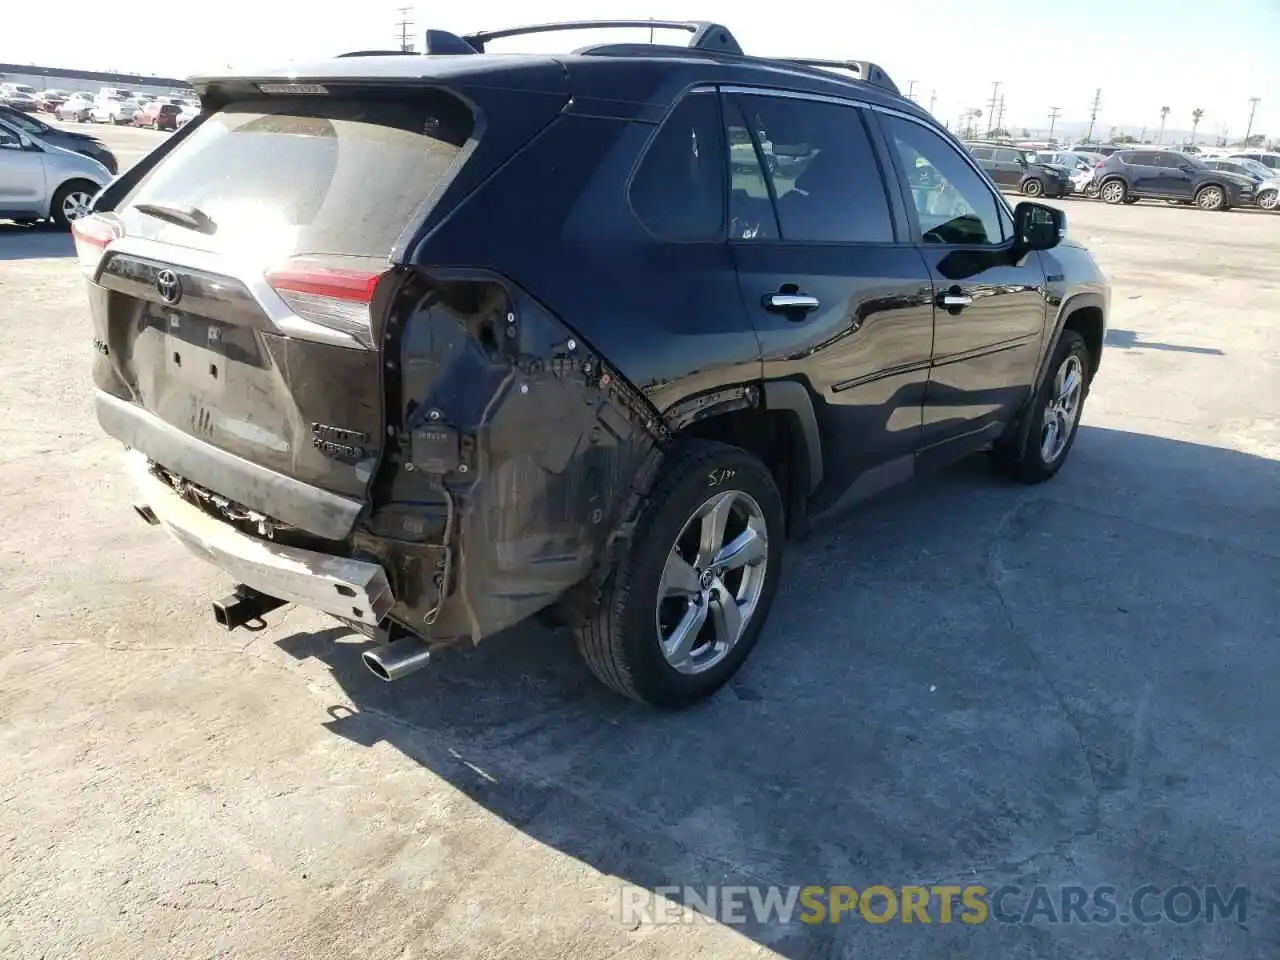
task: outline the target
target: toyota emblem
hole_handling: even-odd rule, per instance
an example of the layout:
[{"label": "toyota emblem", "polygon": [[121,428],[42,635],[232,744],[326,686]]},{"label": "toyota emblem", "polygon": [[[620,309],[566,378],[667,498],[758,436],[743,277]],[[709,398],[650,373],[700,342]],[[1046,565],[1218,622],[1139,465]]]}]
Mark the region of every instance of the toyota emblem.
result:
[{"label": "toyota emblem", "polygon": [[181,300],[183,291],[180,279],[174,271],[169,269],[163,269],[156,276],[156,288],[162,298],[166,303],[175,304]]}]

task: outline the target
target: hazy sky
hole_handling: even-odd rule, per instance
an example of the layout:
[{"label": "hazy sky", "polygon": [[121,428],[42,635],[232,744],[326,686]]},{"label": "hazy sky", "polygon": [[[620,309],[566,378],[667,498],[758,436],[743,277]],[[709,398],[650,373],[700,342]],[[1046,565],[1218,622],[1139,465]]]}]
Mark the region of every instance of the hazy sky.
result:
[{"label": "hazy sky", "polygon": [[[567,0],[548,0],[536,6],[504,0],[474,0],[458,5],[420,2],[412,16],[419,35],[428,25],[460,32],[540,21],[625,16],[709,19],[726,24],[750,54],[872,59],[882,65],[904,90],[913,79],[917,98],[927,107],[936,89],[936,115],[951,122],[967,105],[985,108],[997,79],[1006,95],[1006,125],[1044,127],[1049,106],[1060,106],[1064,120],[1086,120],[1095,90],[1102,87],[1099,131],[1115,123],[1136,134],[1144,123],[1156,129],[1160,105],[1170,105],[1169,128],[1189,129],[1193,108],[1205,109],[1201,133],[1243,135],[1251,96],[1261,97],[1253,130],[1280,137],[1280,0],[1219,0],[1213,3],[1169,0],[903,0],[840,3],[794,0],[775,5],[739,0],[650,0],[652,6]],[[358,48],[393,46],[397,8],[413,1],[221,0],[216,3],[176,3],[171,0],[138,0],[104,6],[100,0],[60,0],[52,5],[7,0],[0,40],[0,61],[188,76],[208,68],[306,59]],[[641,34],[521,38],[494,45],[493,50],[556,50],[600,40],[645,39]]]}]

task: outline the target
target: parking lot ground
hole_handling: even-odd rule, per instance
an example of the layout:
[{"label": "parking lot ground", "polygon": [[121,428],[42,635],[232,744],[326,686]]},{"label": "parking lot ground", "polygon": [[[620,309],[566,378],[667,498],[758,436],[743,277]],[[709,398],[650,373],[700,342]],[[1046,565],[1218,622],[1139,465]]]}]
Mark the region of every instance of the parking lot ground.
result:
[{"label": "parking lot ground", "polygon": [[[530,628],[454,653],[397,685],[382,685],[359,665],[360,641],[309,612],[285,609],[260,633],[216,631],[208,607],[230,584],[133,516],[116,443],[101,436],[89,410],[91,343],[81,280],[65,236],[0,226],[0,482],[5,530],[0,545],[0,956],[7,958],[615,958],[993,958],[1031,960],[1217,958],[1271,960],[1280,955],[1280,828],[1274,815],[1280,790],[1280,306],[1280,221],[1264,216],[1067,201],[1072,234],[1089,244],[1115,284],[1108,347],[1071,460],[1054,482],[1028,490],[993,479],[981,458],[872,503],[793,550],[768,628],[745,670],[709,704],[677,715],[651,712],[613,698],[589,677],[566,636]],[[1038,883],[1050,888],[1054,909],[1027,922],[942,923],[936,900],[921,921],[659,925],[621,921],[622,885],[679,885],[1017,886],[1000,915],[1023,914]],[[1247,916],[1143,924],[1126,909],[1142,887],[1248,888]],[[1055,923],[1062,886],[1115,887],[1119,907],[1112,921]]]}]

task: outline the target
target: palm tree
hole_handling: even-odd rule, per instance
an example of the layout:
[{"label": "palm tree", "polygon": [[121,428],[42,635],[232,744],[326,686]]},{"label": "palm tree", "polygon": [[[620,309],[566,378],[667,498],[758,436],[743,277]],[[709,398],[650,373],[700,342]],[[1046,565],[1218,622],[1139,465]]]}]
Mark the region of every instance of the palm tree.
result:
[{"label": "palm tree", "polygon": [[1192,111],[1193,121],[1191,143],[1195,145],[1196,139],[1196,131],[1204,113],[1203,109],[1197,108]]},{"label": "palm tree", "polygon": [[1167,117],[1171,110],[1170,106],[1162,106],[1160,109],[1161,120],[1158,140],[1158,144],[1163,144],[1163,134],[1165,127]]}]

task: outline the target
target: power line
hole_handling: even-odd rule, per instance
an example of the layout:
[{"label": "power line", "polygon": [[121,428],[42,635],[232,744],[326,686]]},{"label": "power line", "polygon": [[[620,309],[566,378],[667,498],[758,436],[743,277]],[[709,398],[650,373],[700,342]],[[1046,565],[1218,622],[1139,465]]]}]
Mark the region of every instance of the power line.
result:
[{"label": "power line", "polygon": [[1050,125],[1048,133],[1048,138],[1052,140],[1057,118],[1061,115],[1061,108],[1056,106],[1049,108],[1049,113]]},{"label": "power line", "polygon": [[1244,143],[1245,147],[1248,147],[1257,106],[1261,99],[1255,96],[1248,99],[1251,105]]},{"label": "power line", "polygon": [[1101,89],[1098,87],[1092,105],[1089,125],[1085,140],[1088,142],[1092,142],[1094,127],[1100,106],[1101,93]]},{"label": "power line", "polygon": [[414,10],[412,6],[399,7],[397,11],[400,18],[395,24],[399,33],[400,51],[405,52],[413,52],[413,44],[410,38],[412,30],[415,26],[415,21],[410,17]]}]

